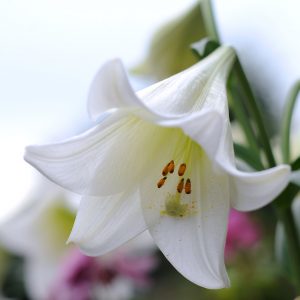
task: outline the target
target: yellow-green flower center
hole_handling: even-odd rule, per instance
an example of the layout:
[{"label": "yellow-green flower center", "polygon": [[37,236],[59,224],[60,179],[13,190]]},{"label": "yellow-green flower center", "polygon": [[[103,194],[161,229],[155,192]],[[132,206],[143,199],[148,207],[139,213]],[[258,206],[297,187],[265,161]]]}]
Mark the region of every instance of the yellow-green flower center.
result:
[{"label": "yellow-green flower center", "polygon": [[167,183],[168,176],[176,176],[180,177],[173,195],[169,193],[166,197],[164,210],[161,210],[161,215],[165,215],[173,217],[180,217],[180,218],[188,216],[196,212],[196,204],[192,197],[192,183],[190,178],[185,179],[184,175],[187,169],[186,163],[181,163],[178,168],[177,172],[173,174],[176,167],[174,160],[171,160],[162,170],[162,177],[157,183],[157,188],[161,189]]}]

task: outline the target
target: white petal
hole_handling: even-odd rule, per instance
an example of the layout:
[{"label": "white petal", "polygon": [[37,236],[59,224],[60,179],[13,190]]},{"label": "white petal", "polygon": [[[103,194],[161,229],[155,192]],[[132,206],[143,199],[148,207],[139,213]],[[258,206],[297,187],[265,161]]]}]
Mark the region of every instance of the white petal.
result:
[{"label": "white petal", "polygon": [[170,201],[172,195],[176,195],[176,189],[179,178],[175,171],[173,175],[169,175],[164,186],[159,189],[156,186],[156,178],[157,170],[153,169],[149,171],[150,178],[144,181],[141,189],[141,193],[144,217],[149,230],[158,246],[167,258],[179,272],[192,282],[207,288],[221,288],[229,285],[229,283],[224,264],[224,247],[229,209],[229,194],[227,176],[214,174],[212,166],[208,158],[198,145],[193,142],[191,156],[188,158],[183,150],[181,157],[183,161],[187,160],[187,168],[184,178],[191,177],[192,185],[192,193],[189,195],[182,193],[181,201],[189,204],[188,208],[176,217],[168,215],[168,209],[165,205],[165,200]]},{"label": "white petal", "polygon": [[89,93],[88,102],[88,110],[90,117],[94,120],[98,118],[102,113],[106,111],[114,108],[135,107],[141,107],[146,109],[142,102],[138,99],[129,82],[128,77],[121,61],[117,59],[109,61],[102,66],[96,75],[91,85]]},{"label": "white petal", "polygon": [[159,154],[159,145],[161,141],[166,139],[166,134],[169,129],[163,129],[155,125],[146,122],[132,115],[125,115],[121,112],[117,111],[106,119],[99,125],[83,134],[66,141],[52,145],[38,146],[32,146],[28,147],[25,155],[25,159],[51,180],[56,183],[65,188],[82,195],[103,196],[118,193],[127,189],[138,182],[145,171],[147,163]]},{"label": "white petal", "polygon": [[142,214],[140,206],[139,195],[137,191],[130,193],[121,193],[113,196],[103,197],[84,197],[81,202],[80,206],[71,235],[70,236],[68,242],[73,242],[79,245],[82,251],[88,255],[95,256],[104,254],[118,247],[132,238],[144,231],[146,227]]},{"label": "white petal", "polygon": [[107,140],[124,122],[123,113],[117,112],[109,116],[97,126],[80,135],[74,137],[68,140],[62,142],[49,145],[33,146],[27,147],[24,157],[26,161],[32,165],[48,178],[52,181],[65,188],[80,194],[83,194],[87,192],[90,182],[98,168],[101,161],[110,150],[104,145]]},{"label": "white petal", "polygon": [[91,86],[89,95],[88,106],[88,110],[92,118],[95,119],[105,111],[114,108],[139,108],[136,114],[150,120],[157,120],[181,117],[189,113],[199,110],[203,107],[213,107],[218,110],[222,110],[226,104],[225,80],[233,62],[234,56],[234,52],[232,48],[223,46],[214,52],[204,60],[186,70],[147,88],[141,91],[136,94],[131,87],[122,63],[118,60],[109,61],[98,72]]},{"label": "white petal", "polygon": [[224,129],[217,154],[215,159],[218,165],[230,176],[231,186],[230,190],[231,192],[231,206],[238,210],[245,211],[255,210],[262,207],[274,200],[287,185],[290,179],[290,167],[287,165],[282,165],[266,170],[258,172],[248,173],[237,170],[235,165],[232,139],[229,124],[223,128]]},{"label": "white petal", "polygon": [[161,116],[175,116],[179,117],[185,114],[195,112],[205,107],[223,111],[227,104],[226,91],[225,87],[226,83],[226,79],[233,63],[234,59],[234,52],[232,48],[224,46],[218,49],[206,58],[188,69],[153,85],[143,90],[138,92],[138,95],[147,106]]},{"label": "white petal", "polygon": [[266,170],[260,172],[250,173],[245,173],[232,168],[231,175],[232,173],[231,182],[231,205],[236,209],[242,211],[248,211],[257,209],[266,205],[272,201],[287,185],[289,181],[290,175],[290,167],[286,165],[282,165]]},{"label": "white petal", "polygon": [[159,125],[166,127],[177,128],[181,128],[184,133],[203,148],[208,156],[214,161],[218,150],[221,138],[223,133],[224,121],[221,114],[215,110],[208,109],[204,109],[199,112],[192,114],[186,116],[186,117],[158,122]]}]

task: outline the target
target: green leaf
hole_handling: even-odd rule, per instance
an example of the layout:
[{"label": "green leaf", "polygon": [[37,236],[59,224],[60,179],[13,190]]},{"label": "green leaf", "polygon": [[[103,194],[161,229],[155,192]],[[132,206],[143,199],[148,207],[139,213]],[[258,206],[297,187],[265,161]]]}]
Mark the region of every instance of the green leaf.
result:
[{"label": "green leaf", "polygon": [[291,165],[292,170],[295,171],[300,169],[300,157],[298,157]]},{"label": "green leaf", "polygon": [[276,254],[277,258],[286,272],[286,275],[289,276],[294,275],[294,278],[292,278],[297,287],[299,294],[299,284],[298,286],[300,273],[299,266],[300,260],[299,251],[300,243],[299,245],[300,235],[300,221],[299,217],[300,213],[300,198],[296,197],[291,207],[287,207],[283,210],[277,210],[277,212],[279,219],[275,237],[275,246]]},{"label": "green leaf", "polygon": [[290,132],[291,124],[293,113],[300,89],[300,80],[295,83],[290,92],[286,102],[281,125],[281,141],[283,160],[286,163],[290,163]]}]

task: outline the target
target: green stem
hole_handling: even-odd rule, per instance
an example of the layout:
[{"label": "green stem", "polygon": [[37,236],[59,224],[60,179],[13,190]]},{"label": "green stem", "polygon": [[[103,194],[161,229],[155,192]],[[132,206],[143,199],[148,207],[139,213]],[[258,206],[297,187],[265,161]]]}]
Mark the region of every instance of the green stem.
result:
[{"label": "green stem", "polygon": [[242,101],[241,102],[242,96],[239,92],[235,87],[234,84],[233,79],[237,80],[236,76],[233,75],[235,74],[230,74],[232,75],[229,81],[229,85],[230,87],[230,82],[232,83],[228,94],[232,106],[237,120],[240,124],[243,129],[248,145],[256,158],[257,164],[257,170],[261,170],[265,168],[264,167],[261,161],[260,156],[260,150],[255,133],[251,125],[251,122],[249,122],[249,119]]},{"label": "green stem", "polygon": [[244,91],[247,96],[246,104],[250,114],[253,118],[258,130],[258,134],[260,135],[260,141],[263,147],[268,163],[269,167],[275,167],[276,163],[269,141],[269,137],[265,128],[261,114],[249,84],[245,74],[240,63],[238,59],[237,59],[234,70],[236,73],[242,87]]},{"label": "green stem", "polygon": [[281,141],[281,147],[283,159],[283,162],[288,163],[290,163],[290,132],[292,117],[298,95],[300,91],[300,81],[299,81],[294,84],[294,85],[290,92],[289,96],[286,102],[282,120]]},{"label": "green stem", "polygon": [[200,3],[205,26],[207,32],[210,38],[211,38],[216,41],[219,41],[219,37],[217,29],[215,24],[215,20],[212,5],[212,1],[210,0],[202,0]]},{"label": "green stem", "polygon": [[294,284],[298,293],[300,293],[300,251],[299,252],[300,247],[299,238],[291,207],[287,207],[286,209],[282,210],[277,210],[277,214],[283,225],[285,233],[287,245],[290,257],[293,279]]}]

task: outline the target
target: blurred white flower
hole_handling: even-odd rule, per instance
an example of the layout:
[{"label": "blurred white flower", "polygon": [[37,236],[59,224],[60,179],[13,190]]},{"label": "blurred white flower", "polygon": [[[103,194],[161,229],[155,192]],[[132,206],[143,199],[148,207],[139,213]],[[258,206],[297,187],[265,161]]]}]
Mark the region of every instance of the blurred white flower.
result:
[{"label": "blurred white flower", "polygon": [[[62,186],[83,196],[73,229],[69,240],[78,244],[84,252],[90,255],[97,255],[107,253],[148,228],[157,245],[175,268],[187,278],[197,284],[209,288],[220,288],[230,285],[224,265],[224,245],[230,205],[239,210],[253,210],[269,203],[287,184],[289,177],[289,166],[282,166],[256,173],[245,173],[236,169],[231,135],[226,92],[226,79],[234,59],[234,51],[228,47],[221,47],[201,62],[182,72],[147,88],[135,94],[131,88],[122,65],[118,60],[110,61],[101,68],[92,85],[88,104],[89,112],[93,119],[102,118],[99,125],[81,135],[57,144],[42,146],[31,146],[27,148],[25,159],[53,181]],[[106,118],[102,115],[107,109]]]},{"label": "blurred white flower", "polygon": [[63,256],[70,247],[65,245],[65,241],[68,236],[73,224],[75,217],[74,210],[74,206],[70,205],[71,198],[77,197],[69,193],[49,182],[43,181],[30,197],[31,201],[23,208],[2,225],[0,231],[0,240],[3,245],[12,252],[21,256],[26,257],[24,266],[25,270],[25,284],[30,296],[34,299],[45,299],[50,287],[50,284],[57,271],[59,264]]},{"label": "blurred white flower", "polygon": [[[150,238],[146,234],[104,257],[98,258],[87,257],[70,245],[65,244],[72,227],[75,217],[74,211],[78,196],[68,192],[49,182],[43,182],[34,194],[30,205],[23,209],[1,226],[0,235],[0,242],[12,252],[23,257],[25,262],[24,279],[27,291],[32,299],[41,300],[72,300],[105,299],[109,300],[120,299],[130,299],[138,288],[146,286],[149,281],[149,273],[156,265],[156,261],[153,255],[154,245]],[[102,295],[106,295],[103,299]]]}]

